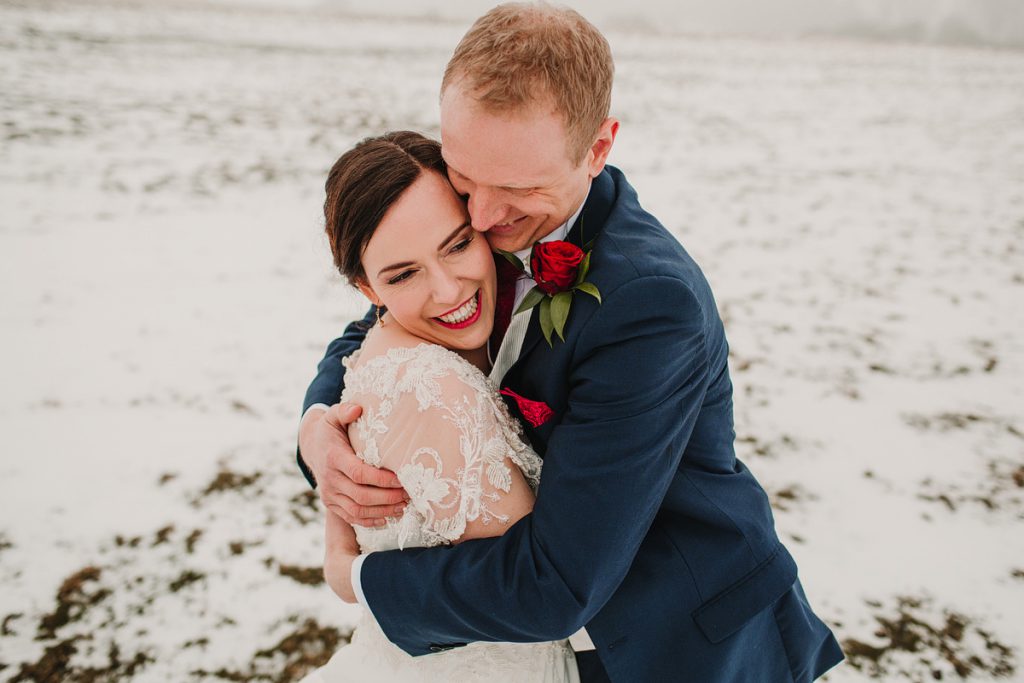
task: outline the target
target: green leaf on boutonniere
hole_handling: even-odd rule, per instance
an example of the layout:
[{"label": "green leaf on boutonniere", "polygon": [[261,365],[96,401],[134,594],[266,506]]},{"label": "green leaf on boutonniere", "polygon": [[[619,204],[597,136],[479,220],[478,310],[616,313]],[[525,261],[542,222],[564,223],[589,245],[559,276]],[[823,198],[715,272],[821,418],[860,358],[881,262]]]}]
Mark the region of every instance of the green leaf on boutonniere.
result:
[{"label": "green leaf on boutonniere", "polygon": [[577,276],[573,285],[574,289],[576,287],[584,281],[589,270],[590,264],[590,257],[591,253],[587,252],[584,257],[578,268]]},{"label": "green leaf on boutonniere", "polygon": [[551,316],[554,330],[563,341],[565,341],[564,332],[565,323],[569,314],[570,306],[572,299],[572,292],[570,291],[556,293],[551,299]]},{"label": "green leaf on boutonniere", "polygon": [[498,249],[497,252],[514,266],[518,268],[519,271],[525,271],[525,266],[516,254],[502,250]]},{"label": "green leaf on boutonniere", "polygon": [[593,283],[587,282],[582,282],[574,287],[575,290],[582,291],[596,298],[599,303],[601,303],[601,297],[598,288]]},{"label": "green leaf on boutonniere", "polygon": [[522,302],[513,315],[514,315],[527,310],[538,304],[541,300],[545,298],[545,295],[539,286],[535,285],[525,296]]},{"label": "green leaf on boutonniere", "polygon": [[552,299],[545,296],[540,303],[539,316],[540,325],[545,338],[550,346],[553,346],[552,337],[553,324],[551,312]]}]

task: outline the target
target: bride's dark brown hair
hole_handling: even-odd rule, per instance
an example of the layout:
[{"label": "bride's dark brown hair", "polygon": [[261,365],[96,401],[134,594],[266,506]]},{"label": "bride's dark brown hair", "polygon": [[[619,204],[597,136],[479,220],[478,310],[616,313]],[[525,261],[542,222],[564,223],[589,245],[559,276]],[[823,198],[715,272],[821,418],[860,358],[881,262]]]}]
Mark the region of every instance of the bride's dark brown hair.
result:
[{"label": "bride's dark brown hair", "polygon": [[332,167],[325,184],[326,198],[324,204],[325,230],[329,239],[335,266],[353,284],[366,280],[360,259],[367,244],[387,211],[423,172],[436,171],[447,180],[446,169],[438,142],[413,131],[397,131],[365,139],[341,156]]}]

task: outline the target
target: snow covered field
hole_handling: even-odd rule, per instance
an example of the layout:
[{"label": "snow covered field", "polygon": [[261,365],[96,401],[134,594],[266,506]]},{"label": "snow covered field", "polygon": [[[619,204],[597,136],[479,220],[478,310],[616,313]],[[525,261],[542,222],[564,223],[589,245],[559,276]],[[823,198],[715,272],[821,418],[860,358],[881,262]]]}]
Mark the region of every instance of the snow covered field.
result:
[{"label": "snow covered field", "polygon": [[[339,153],[364,136],[402,127],[437,133],[436,96],[441,70],[468,22],[231,4],[0,1],[0,676],[9,681],[293,681],[344,641],[357,615],[319,582],[320,528],[317,502],[293,466],[294,437],[301,397],[325,345],[365,304],[333,274],[319,218],[323,177]],[[732,343],[739,453],[773,495],[779,528],[798,561],[809,597],[847,646],[850,659],[828,681],[1024,680],[1024,52],[869,43],[696,37],[605,27],[618,64],[614,110],[624,123],[611,161],[625,170],[644,201],[696,256],[713,283]]]}]

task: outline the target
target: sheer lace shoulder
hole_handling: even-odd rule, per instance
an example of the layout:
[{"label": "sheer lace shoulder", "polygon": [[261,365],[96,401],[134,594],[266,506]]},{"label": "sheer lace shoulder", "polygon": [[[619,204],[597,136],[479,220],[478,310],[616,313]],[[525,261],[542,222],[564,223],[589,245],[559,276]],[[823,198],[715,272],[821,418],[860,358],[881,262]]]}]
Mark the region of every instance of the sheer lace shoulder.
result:
[{"label": "sheer lace shoulder", "polygon": [[458,541],[470,523],[507,525],[510,520],[507,501],[515,486],[526,484],[534,491],[540,479],[541,459],[522,441],[520,428],[488,379],[476,368],[452,351],[426,343],[410,348],[394,348],[366,360],[355,354],[348,363],[343,399],[363,406],[362,416],[351,427],[348,434],[356,451],[368,464],[393,470],[411,497],[410,504],[402,518],[390,519],[383,529],[356,529],[365,551],[394,547],[429,546]]}]

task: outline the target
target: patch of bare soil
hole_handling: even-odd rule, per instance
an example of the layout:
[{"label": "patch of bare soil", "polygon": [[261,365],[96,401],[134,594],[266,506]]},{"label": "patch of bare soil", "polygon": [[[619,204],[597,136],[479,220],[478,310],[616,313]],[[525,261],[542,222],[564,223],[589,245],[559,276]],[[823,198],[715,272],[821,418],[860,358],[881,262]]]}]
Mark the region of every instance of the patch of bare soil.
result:
[{"label": "patch of bare soil", "polygon": [[263,681],[274,683],[290,683],[298,680],[316,668],[325,664],[341,645],[348,642],[351,634],[344,634],[332,627],[321,626],[313,619],[307,619],[274,646],[257,652],[246,670],[231,670],[223,668],[212,671],[200,670],[193,671],[192,675],[205,679],[233,681],[244,683]]},{"label": "patch of bare soil", "polygon": [[51,613],[43,616],[39,625],[37,640],[55,639],[57,630],[66,625],[80,620],[88,609],[100,603],[110,595],[111,591],[104,587],[93,587],[100,578],[101,570],[94,566],[87,566],[66,578],[58,590],[55,610]]},{"label": "patch of bare soil", "polygon": [[1024,518],[1024,466],[1005,458],[990,460],[987,464],[984,475],[975,481],[937,481],[931,478],[924,479],[920,483],[919,499],[927,501],[940,503],[952,512],[970,505],[989,512],[1003,511],[1019,518]]},{"label": "patch of bare soil", "polygon": [[873,679],[895,679],[918,682],[953,679],[968,680],[975,678],[1011,678],[1016,672],[1015,651],[965,615],[947,609],[937,610],[929,599],[903,596],[896,598],[896,604],[887,608],[880,603],[868,603],[876,612],[874,618],[878,626],[870,639],[847,638],[842,644],[849,665]]},{"label": "patch of bare soil", "polygon": [[292,565],[280,564],[278,569],[281,576],[284,576],[304,585],[319,585],[324,583],[323,566],[305,567],[294,566]]}]

